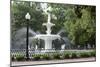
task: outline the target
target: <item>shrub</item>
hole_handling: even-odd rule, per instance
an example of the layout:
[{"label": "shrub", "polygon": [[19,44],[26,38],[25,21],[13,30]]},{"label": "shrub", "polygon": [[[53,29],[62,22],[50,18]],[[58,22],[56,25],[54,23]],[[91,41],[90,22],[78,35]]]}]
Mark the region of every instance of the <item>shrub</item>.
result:
[{"label": "shrub", "polygon": [[75,52],[76,53],[71,53],[71,58],[77,58],[77,53]]},{"label": "shrub", "polygon": [[80,57],[87,58],[85,57],[90,57],[90,55],[91,57],[90,52],[82,52],[81,54],[80,52]]},{"label": "shrub", "polygon": [[80,54],[82,53],[78,52],[77,53],[77,58],[81,58]]},{"label": "shrub", "polygon": [[50,60],[51,59],[49,55],[45,54],[43,55],[41,55],[41,59],[48,60]]},{"label": "shrub", "polygon": [[21,55],[17,55],[19,56],[16,56],[16,60],[19,61],[24,61],[25,59],[25,57]]},{"label": "shrub", "polygon": [[11,59],[13,62],[15,60],[14,56],[12,56]]},{"label": "shrub", "polygon": [[60,59],[60,54],[56,53],[58,54],[53,54],[53,59]]},{"label": "shrub", "polygon": [[40,60],[40,55],[33,55],[33,60]]},{"label": "shrub", "polygon": [[91,57],[95,57],[96,55],[96,51],[92,51],[91,53]]},{"label": "shrub", "polygon": [[69,53],[65,53],[64,56],[65,59],[69,59],[70,58],[70,54]]}]

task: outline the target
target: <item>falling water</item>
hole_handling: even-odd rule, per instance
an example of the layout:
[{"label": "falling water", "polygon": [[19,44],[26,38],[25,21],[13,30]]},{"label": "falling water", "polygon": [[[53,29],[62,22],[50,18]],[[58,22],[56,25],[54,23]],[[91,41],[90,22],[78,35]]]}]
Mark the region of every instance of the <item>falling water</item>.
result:
[{"label": "falling water", "polygon": [[[13,37],[12,46],[11,44],[12,48],[13,49],[25,49],[26,45],[26,31],[27,31],[25,27],[22,28],[16,31],[15,37]],[[36,34],[37,36],[37,33],[36,33],[31,29],[29,27],[29,44],[32,44],[33,38]]]}]

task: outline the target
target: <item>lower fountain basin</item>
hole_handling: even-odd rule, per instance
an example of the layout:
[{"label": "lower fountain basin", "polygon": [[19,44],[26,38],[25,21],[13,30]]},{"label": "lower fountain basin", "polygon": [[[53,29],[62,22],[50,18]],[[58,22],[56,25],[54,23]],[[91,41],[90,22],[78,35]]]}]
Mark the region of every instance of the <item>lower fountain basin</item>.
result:
[{"label": "lower fountain basin", "polygon": [[48,34],[38,34],[40,35],[36,35],[34,38],[40,39],[44,40],[45,44],[45,47],[43,47],[47,50],[49,50],[45,52],[49,52],[52,48],[52,41],[56,39],[60,39],[61,38],[60,35]]},{"label": "lower fountain basin", "polygon": [[37,35],[33,38],[36,38],[46,40],[47,39],[51,40],[60,39],[61,38],[60,35],[48,34],[40,34],[38,35]]}]

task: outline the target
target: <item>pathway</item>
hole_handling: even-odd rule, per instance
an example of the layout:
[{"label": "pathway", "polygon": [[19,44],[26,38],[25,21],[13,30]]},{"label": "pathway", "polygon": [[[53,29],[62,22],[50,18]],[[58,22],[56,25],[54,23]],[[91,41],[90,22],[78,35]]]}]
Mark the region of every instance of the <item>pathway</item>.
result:
[{"label": "pathway", "polygon": [[60,63],[67,63],[78,62],[82,62],[86,61],[84,62],[91,61],[95,61],[96,60],[95,57],[90,57],[92,58],[86,58],[74,59],[70,59],[58,60],[51,60],[39,61],[29,61],[17,62],[11,62],[11,66],[18,66],[22,65],[20,66],[27,65],[35,65],[48,64],[52,64],[57,63],[55,64]]}]

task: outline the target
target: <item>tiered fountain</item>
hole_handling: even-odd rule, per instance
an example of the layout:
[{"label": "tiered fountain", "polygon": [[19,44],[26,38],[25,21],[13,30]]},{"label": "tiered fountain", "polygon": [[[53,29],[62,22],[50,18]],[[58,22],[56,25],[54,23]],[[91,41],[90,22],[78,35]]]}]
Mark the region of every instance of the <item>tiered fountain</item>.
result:
[{"label": "tiered fountain", "polygon": [[43,26],[46,26],[47,29],[46,34],[39,34],[34,37],[40,39],[44,40],[45,44],[44,50],[45,48],[46,52],[48,50],[49,52],[51,48],[52,50],[52,41],[56,39],[60,39],[61,38],[60,35],[55,34],[57,35],[53,34],[51,34],[51,27],[55,25],[56,24],[54,24],[50,22],[51,18],[51,13],[50,15],[49,9],[47,13],[48,17],[47,23],[43,23]]}]

